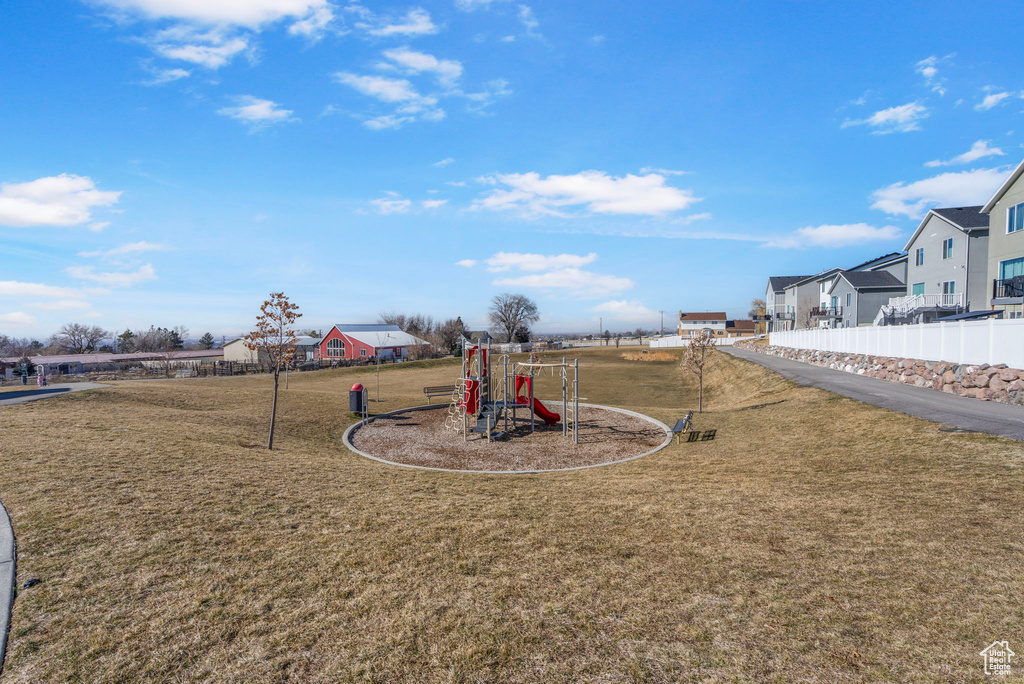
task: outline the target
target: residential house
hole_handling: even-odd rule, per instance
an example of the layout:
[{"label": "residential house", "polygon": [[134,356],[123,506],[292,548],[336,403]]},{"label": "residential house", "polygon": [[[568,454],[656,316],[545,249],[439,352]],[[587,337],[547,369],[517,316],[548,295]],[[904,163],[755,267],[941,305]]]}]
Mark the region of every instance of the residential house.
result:
[{"label": "residential house", "polygon": [[333,359],[354,359],[361,358],[402,359],[409,358],[412,348],[430,345],[428,342],[403,331],[397,325],[387,324],[337,324],[319,342],[319,358],[328,360]]},{"label": "residential house", "polygon": [[707,312],[685,313],[681,311],[678,313],[677,335],[684,336],[690,336],[697,331],[708,329],[719,331],[724,336],[727,322],[727,316],[725,312]]},{"label": "residential house", "polygon": [[881,324],[926,323],[942,317],[986,308],[988,304],[988,284],[986,279],[988,263],[989,217],[981,212],[981,206],[940,208],[930,210],[906,244],[907,261],[906,274],[907,293],[901,297],[893,298],[882,310]]},{"label": "residential house", "polygon": [[892,298],[905,295],[907,286],[888,269],[861,271],[842,271],[828,292],[831,301],[836,301],[841,308],[841,314],[837,321],[836,327],[853,327],[872,324],[885,304]]},{"label": "residential house", "polygon": [[769,278],[765,296],[765,314],[768,332],[793,329],[796,318],[796,309],[795,302],[787,302],[786,295],[786,289],[790,284],[810,278],[812,276],[774,276]]},{"label": "residential house", "polygon": [[727,320],[725,331],[727,337],[749,337],[756,335],[756,322],[753,320]]},{"label": "residential house", "polygon": [[1024,179],[1024,162],[1020,163],[981,211],[989,216],[989,230],[987,279],[991,284],[988,302],[991,307],[1003,309],[1007,318],[1024,318]]}]

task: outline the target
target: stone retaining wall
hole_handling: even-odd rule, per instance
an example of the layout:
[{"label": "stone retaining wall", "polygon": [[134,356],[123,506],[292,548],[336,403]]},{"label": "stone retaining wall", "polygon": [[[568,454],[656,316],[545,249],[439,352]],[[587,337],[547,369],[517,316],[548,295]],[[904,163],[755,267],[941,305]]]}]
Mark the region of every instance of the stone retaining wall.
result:
[{"label": "stone retaining wall", "polygon": [[987,364],[975,365],[821,351],[739,342],[735,347],[856,374],[923,387],[967,397],[1016,405],[1024,405],[1024,370],[1008,368],[1005,364],[991,366]]}]

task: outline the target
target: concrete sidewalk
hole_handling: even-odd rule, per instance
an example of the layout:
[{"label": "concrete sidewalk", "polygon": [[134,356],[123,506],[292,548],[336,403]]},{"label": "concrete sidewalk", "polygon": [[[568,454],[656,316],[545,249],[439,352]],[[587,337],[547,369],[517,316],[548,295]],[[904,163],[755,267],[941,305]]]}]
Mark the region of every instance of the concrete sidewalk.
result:
[{"label": "concrete sidewalk", "polygon": [[16,565],[15,560],[15,551],[13,531],[8,515],[2,503],[0,503],[0,673],[2,673],[10,622],[11,610],[14,598]]},{"label": "concrete sidewalk", "polygon": [[92,382],[82,382],[78,383],[66,383],[49,385],[42,388],[27,387],[23,389],[0,391],[0,406],[5,406],[43,399],[68,393],[105,387],[108,385]]},{"label": "concrete sidewalk", "polygon": [[844,372],[742,349],[724,347],[720,350],[763,366],[803,386],[816,387],[872,405],[962,429],[986,433],[1024,441],[1024,407],[1010,405],[958,396],[934,390]]}]

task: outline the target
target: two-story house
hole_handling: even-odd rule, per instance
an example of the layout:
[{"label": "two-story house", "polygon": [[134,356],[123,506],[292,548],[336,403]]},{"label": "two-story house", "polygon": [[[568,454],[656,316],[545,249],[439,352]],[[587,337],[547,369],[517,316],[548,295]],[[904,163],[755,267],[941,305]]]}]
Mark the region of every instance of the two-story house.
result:
[{"label": "two-story house", "polygon": [[1002,309],[1006,318],[1024,318],[1024,178],[1024,161],[1010,175],[981,211],[989,216],[989,228],[987,278],[992,287],[988,303],[994,308]]},{"label": "two-story house", "polygon": [[811,276],[801,275],[803,276],[774,276],[769,278],[765,296],[767,325],[768,332],[794,329],[796,318],[796,302],[787,302],[786,295],[786,288],[793,283],[805,280]]},{"label": "two-story house", "polygon": [[907,260],[906,274],[907,292],[905,296],[892,299],[884,309],[882,324],[925,323],[938,318],[987,307],[988,284],[986,278],[988,261],[989,216],[980,212],[981,206],[954,208],[938,208],[930,210],[906,244]]}]

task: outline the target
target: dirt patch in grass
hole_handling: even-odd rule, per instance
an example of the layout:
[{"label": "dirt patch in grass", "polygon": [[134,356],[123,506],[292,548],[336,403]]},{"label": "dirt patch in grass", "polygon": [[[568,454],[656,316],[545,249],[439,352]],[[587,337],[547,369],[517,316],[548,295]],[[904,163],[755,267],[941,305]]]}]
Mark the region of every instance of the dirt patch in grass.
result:
[{"label": "dirt patch in grass", "polygon": [[[447,413],[445,409],[409,412],[380,418],[356,430],[351,441],[361,451],[390,462],[457,470],[524,471],[546,470],[594,465],[618,461],[647,452],[664,443],[666,432],[650,421],[616,411],[591,407],[580,407],[579,444],[574,443],[571,435],[563,437],[561,424],[547,425],[537,419],[534,432],[530,433],[530,421],[521,410],[515,424],[511,420],[507,439],[490,442],[482,435],[471,433],[467,442],[462,432],[445,430],[444,424]],[[504,424],[499,420],[498,429]]]},{"label": "dirt patch in grass", "polygon": [[[263,450],[271,393],[269,377],[143,382],[0,408],[0,495],[11,515],[18,542],[18,587],[31,577],[43,582],[17,594],[3,684],[51,682],[357,682],[361,683],[792,682],[984,682],[979,652],[995,639],[1015,641],[1024,633],[1024,515],[1024,457],[1020,443],[980,434],[939,433],[938,425],[783,381],[757,365],[717,355],[698,429],[718,429],[715,442],[674,444],[648,457],[610,467],[515,477],[401,469],[362,458],[340,445],[348,419],[348,389],[357,380],[376,392],[374,368],[294,374],[280,404],[278,450]],[[581,392],[590,402],[629,408],[669,423],[696,405],[691,381],[674,364],[629,363],[612,349],[580,350]],[[457,362],[424,366],[396,364],[381,371],[375,413],[423,403],[422,386],[453,383]],[[560,395],[559,379],[537,378],[539,396]]]},{"label": "dirt patch in grass", "polygon": [[633,351],[622,354],[623,358],[630,361],[661,362],[679,362],[679,355],[663,351]]}]

